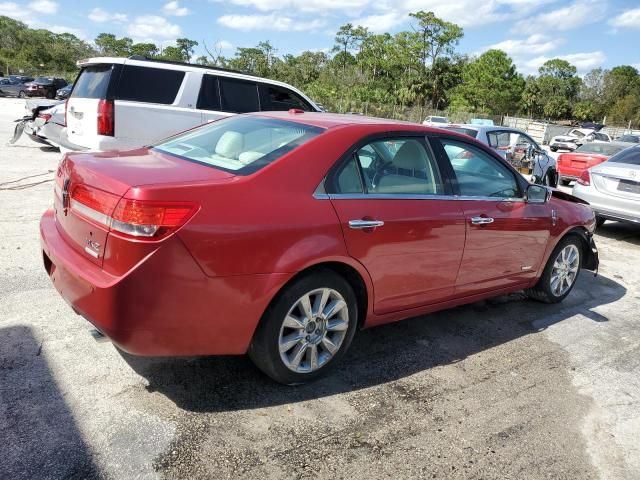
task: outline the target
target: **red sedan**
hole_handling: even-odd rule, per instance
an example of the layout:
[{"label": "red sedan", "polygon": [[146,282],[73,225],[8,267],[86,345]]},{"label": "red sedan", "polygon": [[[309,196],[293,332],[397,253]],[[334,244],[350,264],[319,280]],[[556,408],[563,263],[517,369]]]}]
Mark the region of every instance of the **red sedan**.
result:
[{"label": "red sedan", "polygon": [[581,268],[597,269],[598,259],[592,236],[595,215],[583,200],[528,182],[489,148],[466,136],[419,125],[360,117],[294,111],[233,116],[181,134],[152,147],[124,152],[69,154],[63,160],[57,173],[53,208],[44,213],[40,227],[45,268],[59,292],[71,306],[122,349],[138,355],[188,355],[249,354],[259,368],[278,381],[289,384],[306,382],[328,371],[346,351],[357,330],[523,289],[535,300],[559,302],[570,293]]},{"label": "red sedan", "polygon": [[631,143],[615,142],[608,143],[585,143],[572,152],[559,155],[557,161],[557,167],[560,177],[561,184],[566,185],[572,181],[579,179],[583,172],[599,164],[604,162],[610,157],[632,145]]}]

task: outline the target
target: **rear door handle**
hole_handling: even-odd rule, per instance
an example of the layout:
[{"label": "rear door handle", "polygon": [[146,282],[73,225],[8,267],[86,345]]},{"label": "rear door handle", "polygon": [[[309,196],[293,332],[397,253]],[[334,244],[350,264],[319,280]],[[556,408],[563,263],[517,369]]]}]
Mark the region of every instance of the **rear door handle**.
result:
[{"label": "rear door handle", "polygon": [[472,224],[477,225],[490,224],[494,222],[494,218],[477,216],[475,217],[471,217],[470,221],[471,221]]},{"label": "rear door handle", "polygon": [[358,219],[354,220],[349,220],[349,227],[352,229],[360,229],[375,228],[380,227],[384,225],[384,221],[376,220],[367,220]]}]

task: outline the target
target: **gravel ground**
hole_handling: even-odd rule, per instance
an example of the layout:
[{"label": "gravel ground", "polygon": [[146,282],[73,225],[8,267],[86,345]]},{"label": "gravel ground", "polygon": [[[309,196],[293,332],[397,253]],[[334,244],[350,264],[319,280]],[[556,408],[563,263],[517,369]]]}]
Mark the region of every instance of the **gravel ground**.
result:
[{"label": "gravel ground", "polygon": [[361,332],[341,365],[329,378],[305,387],[289,388],[274,384],[257,371],[246,358],[140,359],[118,352],[109,342],[95,342],[86,322],[72,312],[51,286],[42,266],[37,221],[52,199],[52,179],[60,154],[23,138],[14,146],[4,145],[14,125],[10,121],[22,114],[22,100],[0,99],[0,370],[0,478],[192,478],[394,478],[635,479],[640,475],[640,415],[640,330],[638,326],[640,228],[609,222],[597,234],[602,263],[598,278],[583,271],[576,288],[562,305],[541,305],[516,294]]}]

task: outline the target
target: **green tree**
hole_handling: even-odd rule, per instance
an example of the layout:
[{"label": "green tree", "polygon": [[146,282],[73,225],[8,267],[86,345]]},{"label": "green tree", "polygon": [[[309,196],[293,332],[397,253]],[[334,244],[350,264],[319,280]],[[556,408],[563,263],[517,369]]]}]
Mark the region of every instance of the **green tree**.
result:
[{"label": "green tree", "polygon": [[180,50],[183,61],[188,62],[193,55],[195,47],[199,45],[197,41],[185,38],[177,38],[176,41],[177,48]]},{"label": "green tree", "polygon": [[539,94],[539,99],[542,106],[543,114],[547,117],[555,119],[570,118],[572,111],[572,105],[577,101],[582,81],[577,75],[577,68],[566,61],[562,59],[551,59],[544,63],[539,69],[539,77],[535,80]]},{"label": "green tree", "polygon": [[114,34],[106,33],[101,33],[95,38],[94,42],[98,50],[98,53],[105,56],[120,56],[127,57],[131,55],[131,49],[133,42],[131,38],[125,37],[118,39]]},{"label": "green tree", "polygon": [[455,89],[454,102],[458,105],[464,105],[475,111],[493,114],[513,113],[517,111],[525,86],[525,82],[521,75],[517,73],[516,68],[511,58],[504,52],[500,50],[489,50],[466,64],[462,70],[462,83]]}]

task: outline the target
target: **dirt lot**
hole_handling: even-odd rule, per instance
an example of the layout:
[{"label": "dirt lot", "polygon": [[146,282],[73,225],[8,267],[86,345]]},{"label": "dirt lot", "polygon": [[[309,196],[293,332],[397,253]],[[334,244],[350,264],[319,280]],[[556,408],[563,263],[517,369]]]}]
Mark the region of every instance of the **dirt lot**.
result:
[{"label": "dirt lot", "polygon": [[122,355],[108,342],[97,343],[90,335],[88,324],[73,313],[53,289],[43,269],[38,237],[38,218],[51,202],[53,174],[60,154],[23,138],[16,146],[6,146],[14,118],[21,116],[21,100],[0,99],[0,404],[0,478],[343,478],[477,478],[632,479],[640,476],[640,318],[637,313],[640,297],[640,229],[610,222],[596,235],[603,263],[598,278],[583,271],[576,288],[562,305],[538,305],[517,294],[359,333],[341,367],[331,377],[306,387],[288,388],[269,382],[246,358],[165,359],[147,360]]}]

